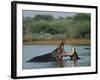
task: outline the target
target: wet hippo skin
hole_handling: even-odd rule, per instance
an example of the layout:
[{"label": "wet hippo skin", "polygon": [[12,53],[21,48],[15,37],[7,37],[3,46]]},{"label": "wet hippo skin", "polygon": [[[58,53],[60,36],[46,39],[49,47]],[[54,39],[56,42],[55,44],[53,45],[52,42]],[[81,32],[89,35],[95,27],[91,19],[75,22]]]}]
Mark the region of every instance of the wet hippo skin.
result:
[{"label": "wet hippo skin", "polygon": [[26,62],[45,62],[52,61],[52,53],[49,53],[47,54],[34,57],[31,59]]}]

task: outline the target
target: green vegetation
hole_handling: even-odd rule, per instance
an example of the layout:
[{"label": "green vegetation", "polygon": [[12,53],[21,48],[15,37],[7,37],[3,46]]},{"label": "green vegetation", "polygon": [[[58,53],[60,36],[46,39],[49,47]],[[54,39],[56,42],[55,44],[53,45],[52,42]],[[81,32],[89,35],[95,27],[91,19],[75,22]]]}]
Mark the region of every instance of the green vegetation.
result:
[{"label": "green vegetation", "polygon": [[23,17],[23,41],[25,42],[29,42],[39,40],[55,40],[70,39],[90,39],[90,31],[91,33],[90,28],[91,28],[90,25],[91,27],[90,22],[90,14],[84,13],[77,13],[75,16],[71,17],[65,17],[65,18],[63,17],[55,18],[51,15],[41,15],[39,14],[38,16],[38,14],[35,16],[31,18],[32,17]]}]

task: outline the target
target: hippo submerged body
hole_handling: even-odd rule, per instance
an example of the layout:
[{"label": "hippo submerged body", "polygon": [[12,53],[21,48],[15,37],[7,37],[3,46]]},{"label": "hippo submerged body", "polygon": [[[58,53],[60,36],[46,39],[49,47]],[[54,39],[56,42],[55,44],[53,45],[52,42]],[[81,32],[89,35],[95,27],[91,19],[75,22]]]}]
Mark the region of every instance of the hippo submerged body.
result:
[{"label": "hippo submerged body", "polygon": [[[26,62],[43,62],[56,61],[55,57],[53,55],[55,54],[56,50],[56,48],[53,52],[42,55],[34,57]],[[63,57],[65,57],[69,56],[71,59],[72,60],[80,59],[77,53],[78,52],[74,52],[74,53],[70,55],[70,54],[63,55]]]},{"label": "hippo submerged body", "polygon": [[28,61],[26,62],[45,62],[52,61],[52,53],[47,53],[49,54],[46,54],[34,57]]}]

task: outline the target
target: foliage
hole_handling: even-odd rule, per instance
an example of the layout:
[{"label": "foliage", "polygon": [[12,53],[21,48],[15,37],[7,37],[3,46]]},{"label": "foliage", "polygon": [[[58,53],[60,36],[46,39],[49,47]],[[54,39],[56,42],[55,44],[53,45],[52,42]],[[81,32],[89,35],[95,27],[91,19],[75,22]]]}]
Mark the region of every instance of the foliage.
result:
[{"label": "foliage", "polygon": [[34,17],[30,18],[31,17],[26,17],[24,18],[23,16],[23,37],[24,41],[44,40],[52,40],[56,39],[54,40],[64,39],[75,38],[90,39],[90,25],[91,27],[90,23],[91,19],[90,18],[90,14],[84,13],[77,13],[75,16],[71,17],[65,17],[65,18],[63,17],[55,18],[51,15],[39,15],[39,14]]}]

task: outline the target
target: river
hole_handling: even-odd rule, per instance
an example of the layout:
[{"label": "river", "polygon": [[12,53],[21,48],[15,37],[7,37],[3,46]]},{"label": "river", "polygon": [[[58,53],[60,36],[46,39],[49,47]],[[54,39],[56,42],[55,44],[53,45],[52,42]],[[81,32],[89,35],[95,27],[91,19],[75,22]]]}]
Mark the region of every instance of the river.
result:
[{"label": "river", "polygon": [[80,59],[76,61],[70,60],[70,57],[63,57],[63,61],[62,62],[58,62],[58,63],[54,61],[46,62],[26,62],[29,60],[34,57],[48,53],[53,51],[58,45],[23,45],[22,54],[22,68],[25,69],[34,69],[38,68],[36,69],[41,68],[50,68],[65,67],[78,67],[91,66],[91,50],[90,45],[65,45],[64,47],[66,51],[72,50],[71,49],[71,48],[75,48],[80,58]]}]

